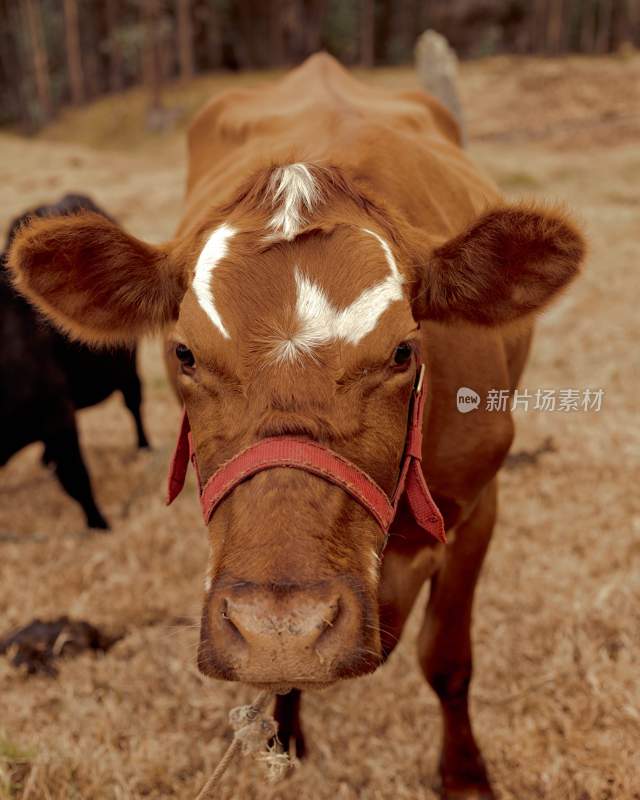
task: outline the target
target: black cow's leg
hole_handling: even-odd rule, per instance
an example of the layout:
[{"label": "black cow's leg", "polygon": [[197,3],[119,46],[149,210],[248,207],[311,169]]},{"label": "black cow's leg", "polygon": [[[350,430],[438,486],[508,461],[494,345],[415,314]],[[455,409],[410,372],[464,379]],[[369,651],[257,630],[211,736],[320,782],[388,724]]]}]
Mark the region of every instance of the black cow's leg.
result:
[{"label": "black cow's leg", "polygon": [[122,392],[125,404],[132,415],[135,423],[138,443],[138,448],[142,449],[150,446],[145,431],[141,415],[142,396],[141,383],[139,378],[135,370],[135,360],[134,358],[132,372],[128,375],[125,383],[122,388]]},{"label": "black cow's leg", "polygon": [[300,717],[301,691],[297,689],[293,689],[285,695],[277,695],[275,704],[274,717],[278,725],[278,740],[285,752],[300,759],[305,757],[306,751],[305,737],[302,730]]},{"label": "black cow's leg", "polygon": [[89,475],[84,462],[80,448],[75,422],[61,431],[49,435],[45,441],[45,451],[50,459],[55,465],[55,472],[62,486],[69,495],[81,505],[85,514],[88,527],[97,529],[106,530],[110,527],[95,503]]},{"label": "black cow's leg", "polygon": [[429,601],[419,639],[419,655],[421,666],[427,680],[439,697],[443,716],[443,737],[440,764],[443,797],[447,800],[492,800],[495,796],[492,791],[483,760],[473,734],[468,707],[468,694],[472,671],[472,659],[470,631],[474,590],[483,560],[487,550],[494,525],[496,509],[495,479],[485,490],[471,517],[457,528],[454,541],[447,548],[445,562],[432,581]]}]

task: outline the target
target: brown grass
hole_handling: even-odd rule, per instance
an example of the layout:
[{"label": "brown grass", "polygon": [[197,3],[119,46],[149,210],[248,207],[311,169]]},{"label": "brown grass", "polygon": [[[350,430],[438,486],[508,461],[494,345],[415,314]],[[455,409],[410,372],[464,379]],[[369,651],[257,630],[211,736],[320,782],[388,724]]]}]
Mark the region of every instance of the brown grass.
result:
[{"label": "brown grass", "polygon": [[[502,800],[638,800],[640,796],[640,505],[638,501],[638,258],[640,154],[614,117],[587,137],[585,124],[616,98],[632,98],[639,88],[637,59],[563,62],[494,61],[466,66],[463,77],[474,156],[510,194],[523,192],[567,201],[580,215],[591,238],[592,254],[585,277],[542,319],[524,387],[603,387],[607,393],[601,413],[519,413],[517,449],[534,449],[551,435],[558,452],[544,454],[537,464],[502,474],[500,522],[480,587],[475,621],[476,669],[472,703],[476,728]],[[105,657],[84,656],[62,663],[58,679],[26,678],[0,660],[0,798],[56,800],[193,797],[228,742],[227,710],[254,693],[239,686],[207,682],[196,671],[194,657],[206,544],[192,486],[169,511],[162,506],[163,482],[179,414],[166,384],[156,341],[143,346],[147,420],[155,451],[136,455],[131,421],[117,398],[80,414],[81,433],[100,503],[116,527],[111,537],[85,534],[80,514],[40,464],[37,445],[22,452],[0,474],[0,630],[41,618],[68,613],[128,634]],[[310,744],[309,759],[284,783],[269,789],[259,768],[248,763],[226,782],[222,798],[289,800],[432,800],[439,734],[438,706],[415,664],[414,645],[419,607],[391,661],[376,674],[305,698],[304,719]],[[178,136],[167,137],[156,152],[96,152],[79,144],[0,139],[1,210],[3,219],[69,189],[87,190],[139,235],[157,241],[170,236],[179,211],[183,172]],[[578,113],[568,100],[585,95],[585,123],[573,148],[565,121]],[[551,67],[560,76],[547,81]]]}]

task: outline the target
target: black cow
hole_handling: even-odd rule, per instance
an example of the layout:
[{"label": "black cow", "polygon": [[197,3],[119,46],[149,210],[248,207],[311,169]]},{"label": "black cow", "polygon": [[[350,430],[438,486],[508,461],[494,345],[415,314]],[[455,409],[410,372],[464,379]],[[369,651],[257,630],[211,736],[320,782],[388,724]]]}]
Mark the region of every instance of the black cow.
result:
[{"label": "black cow", "polygon": [[[51,326],[12,288],[5,267],[3,253],[0,277],[0,466],[24,446],[36,441],[44,442],[43,463],[52,465],[63,489],[82,506],[89,527],[104,530],[110,527],[95,503],[90,480],[80,449],[74,411],[100,403],[115,391],[120,390],[135,422],[139,448],[147,448],[148,444],[141,417],[141,385],[136,368],[136,350],[121,348],[99,351],[68,340]],[[18,229],[32,217],[68,215],[87,210],[109,217],[86,196],[69,194],[56,204],[37,208],[22,215],[11,224],[5,247],[6,253]]]}]

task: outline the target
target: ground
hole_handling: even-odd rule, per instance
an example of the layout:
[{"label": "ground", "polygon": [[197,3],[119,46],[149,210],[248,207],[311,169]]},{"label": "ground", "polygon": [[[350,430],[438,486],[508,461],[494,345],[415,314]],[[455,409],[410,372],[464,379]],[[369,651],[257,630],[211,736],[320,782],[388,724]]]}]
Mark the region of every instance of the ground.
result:
[{"label": "ground", "polygon": [[[640,796],[640,649],[640,509],[638,497],[638,293],[640,148],[640,57],[559,61],[496,59],[463,65],[462,86],[473,156],[510,197],[530,196],[567,202],[584,225],[592,249],[584,276],[540,321],[532,357],[521,384],[526,388],[605,389],[601,411],[517,412],[516,451],[537,449],[550,436],[555,450],[502,474],[500,519],[480,585],[474,625],[476,664],[472,696],[472,718],[501,800],[638,800]],[[115,526],[111,536],[86,533],[80,513],[40,463],[38,445],[15,456],[0,476],[0,630],[67,613],[127,636],[103,657],[87,654],[61,664],[59,678],[24,677],[0,658],[0,798],[47,799],[193,798],[228,743],[227,710],[255,694],[243,687],[204,680],[194,664],[207,541],[191,486],[168,511],[162,504],[165,472],[178,421],[178,409],[164,377],[157,341],[142,345],[146,419],[154,450],[136,454],[132,424],[118,397],[79,415],[82,437],[99,502]],[[284,782],[269,788],[261,767],[247,761],[227,778],[221,798],[288,800],[432,800],[440,727],[437,703],[421,677],[415,658],[415,636],[422,610],[417,607],[398,650],[378,673],[305,698],[303,711],[310,747],[309,758]],[[184,172],[182,127],[188,114],[213,90],[233,79],[217,77],[170,90],[168,102],[183,105],[177,131],[153,137],[139,133],[143,98],[139,92],[68,115],[35,140],[0,135],[0,221],[8,223],[10,216],[71,189],[87,191],[137,235],[156,241],[170,237],[179,213]],[[365,76],[389,84],[413,85],[411,71],[385,71]]]}]

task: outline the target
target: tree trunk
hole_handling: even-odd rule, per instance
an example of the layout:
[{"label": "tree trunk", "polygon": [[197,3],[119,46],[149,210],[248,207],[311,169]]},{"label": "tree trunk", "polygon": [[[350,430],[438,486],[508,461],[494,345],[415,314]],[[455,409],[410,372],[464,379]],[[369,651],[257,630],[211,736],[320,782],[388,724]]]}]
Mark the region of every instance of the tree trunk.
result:
[{"label": "tree trunk", "polygon": [[555,0],[550,6],[548,14],[546,35],[547,43],[547,52],[556,55],[565,52],[564,38],[565,24],[564,26],[565,8],[565,0]]},{"label": "tree trunk", "polygon": [[38,0],[22,0],[32,51],[33,66],[37,96],[41,114],[42,122],[51,119],[53,112],[48,59],[44,37],[40,7]]},{"label": "tree trunk", "polygon": [[387,43],[387,58],[393,63],[404,63],[411,58],[417,35],[416,26],[418,15],[415,0],[393,0],[391,7],[391,14],[390,33]]},{"label": "tree trunk", "polygon": [[0,110],[0,115],[6,120],[19,120],[24,130],[29,131],[33,124],[29,111],[28,82],[25,78],[29,68],[25,68],[25,53],[21,38],[18,32],[23,29],[20,6],[15,6],[13,0],[0,0],[0,18],[4,19],[6,24],[0,26],[0,91],[4,89],[3,106]]},{"label": "tree trunk", "polygon": [[595,38],[595,49],[597,53],[605,53],[609,52],[610,48],[612,24],[612,8],[613,4],[612,0],[600,0],[598,10],[598,19],[597,32]]},{"label": "tree trunk", "polygon": [[123,65],[123,57],[122,50],[118,35],[119,0],[106,0],[105,5],[109,60],[109,72],[108,83],[110,91],[114,92],[118,92],[122,90],[124,86]]},{"label": "tree trunk", "polygon": [[617,51],[621,48],[632,44],[633,38],[631,23],[630,5],[629,0],[617,0],[613,10],[612,39],[611,44],[612,50]]},{"label": "tree trunk", "polygon": [[593,53],[595,45],[595,7],[593,2],[586,0],[582,13],[580,37],[580,50],[585,53]]},{"label": "tree trunk", "polygon": [[636,46],[640,45],[640,4],[631,0],[627,4],[626,10],[629,22],[629,33],[628,38],[630,42]]},{"label": "tree trunk", "polygon": [[272,0],[271,5],[271,11],[269,18],[270,60],[271,67],[281,67],[286,63],[284,33],[284,28],[282,16],[282,0]]},{"label": "tree trunk", "polygon": [[84,80],[81,54],[79,21],[77,0],[64,0],[64,15],[66,51],[72,104],[79,105],[84,102]]},{"label": "tree trunk", "polygon": [[323,29],[327,11],[328,4],[327,0],[308,0],[303,4],[304,9],[303,13],[306,18],[304,28],[306,32],[305,52],[304,58],[319,50],[321,46]]},{"label": "tree trunk", "polygon": [[207,64],[215,69],[220,69],[224,58],[222,50],[222,24],[218,10],[213,4],[208,4],[205,12],[206,18]]},{"label": "tree trunk", "polygon": [[149,93],[149,111],[151,116],[162,112],[163,108],[162,93],[162,65],[160,49],[160,8],[158,0],[142,0],[142,19],[144,27],[144,39],[142,55],[142,62],[143,79]]},{"label": "tree trunk", "polygon": [[533,53],[544,53],[547,49],[547,29],[548,7],[547,0],[534,0],[533,12],[534,16],[534,26],[533,49]]},{"label": "tree trunk", "polygon": [[[265,52],[264,43],[268,35],[267,23],[262,5],[258,0],[236,0],[232,7],[235,17],[233,21],[234,43],[235,56],[240,69],[254,69],[268,66],[268,53]],[[281,12],[284,18],[285,9]],[[283,18],[283,25],[286,24]]]},{"label": "tree trunk", "polygon": [[181,80],[187,81],[194,77],[193,31],[192,16],[192,4],[191,0],[177,0],[177,6],[176,10],[179,63],[179,71]]},{"label": "tree trunk", "polygon": [[360,62],[363,67],[370,68],[374,67],[375,55],[375,0],[360,0]]}]

